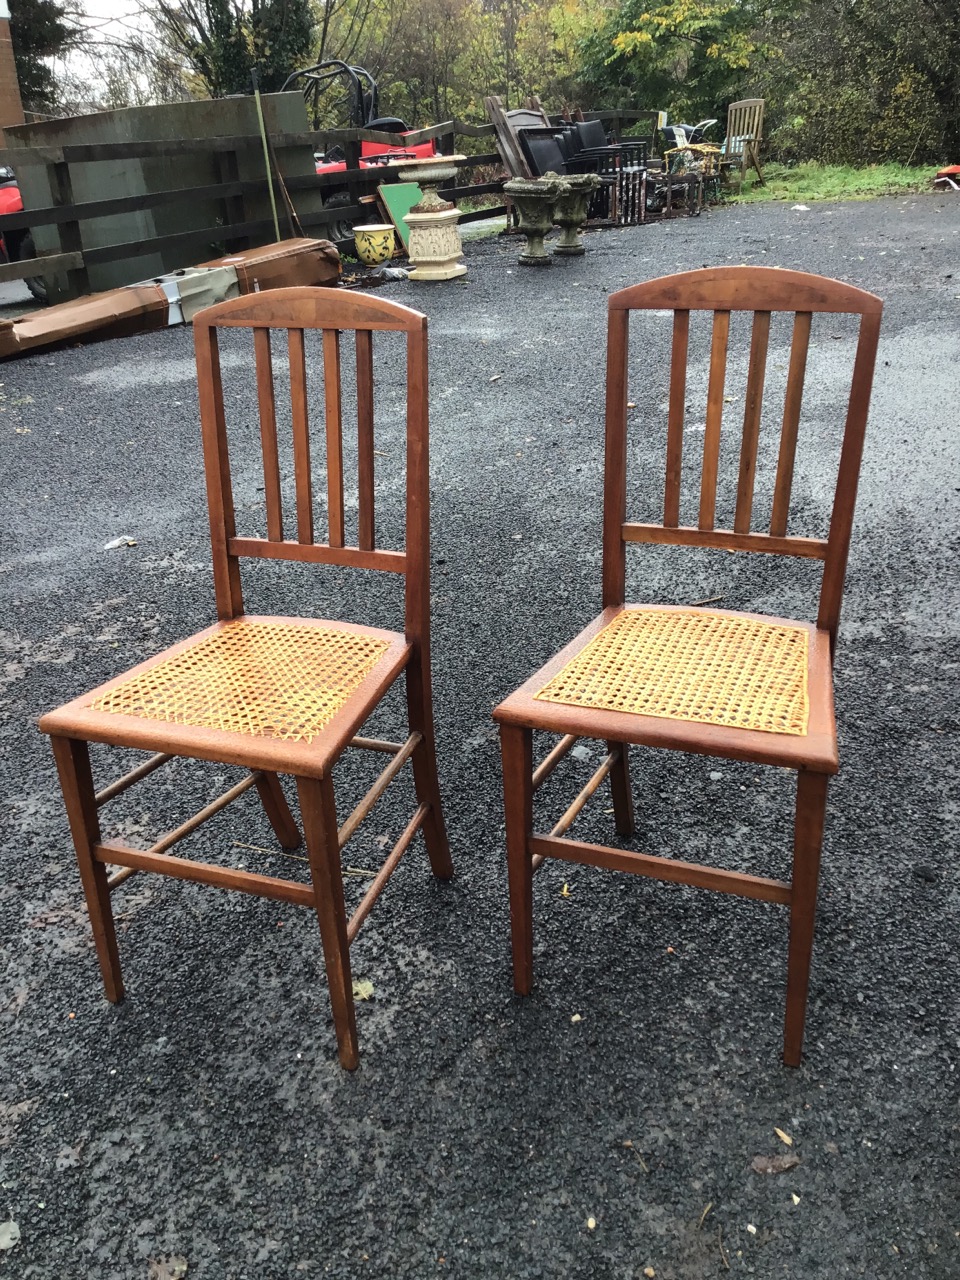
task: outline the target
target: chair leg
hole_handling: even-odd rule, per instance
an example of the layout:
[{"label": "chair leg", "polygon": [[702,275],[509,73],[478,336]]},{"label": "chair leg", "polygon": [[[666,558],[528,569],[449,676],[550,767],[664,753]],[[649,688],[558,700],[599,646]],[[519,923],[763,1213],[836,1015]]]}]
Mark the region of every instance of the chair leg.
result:
[{"label": "chair leg", "polygon": [[606,742],[608,752],[616,751],[618,756],[610,772],[610,780],[616,827],[618,834],[624,837],[633,836],[635,829],[635,824],[629,765],[629,747],[628,743]]},{"label": "chair leg", "polygon": [[501,724],[500,730],[506,825],[506,835],[511,921],[511,932],[515,991],[523,996],[530,993],[533,980],[533,957],[532,862],[528,841],[533,826],[532,749],[532,733],[530,729]]},{"label": "chair leg", "polygon": [[421,661],[414,656],[407,667],[406,678],[409,723],[412,730],[421,733],[422,740],[412,756],[415,790],[418,802],[429,804],[429,809],[422,827],[425,844],[433,873],[440,879],[447,880],[453,877],[453,867],[446,832],[437,770],[432,701],[429,672],[424,672]]},{"label": "chair leg", "polygon": [[291,812],[278,777],[275,773],[259,771],[255,785],[265,812],[282,847],[287,850],[293,850],[299,848],[302,842],[301,833]]},{"label": "chair leg", "polygon": [[109,1001],[116,1003],[123,999],[124,991],[106,867],[93,857],[93,846],[101,841],[101,835],[87,742],[54,736],[51,740],[73,840],[106,995]]},{"label": "chair leg", "polygon": [[795,828],[784,1042],[784,1063],[790,1066],[799,1066],[801,1059],[815,921],[816,903],[828,781],[828,775],[800,771],[798,775]]},{"label": "chair leg", "polygon": [[306,845],[316,900],[316,910],[320,929],[340,1062],[345,1069],[352,1070],[359,1065],[359,1055],[342,879],[333,786],[329,775],[321,780],[298,776],[296,780]]}]

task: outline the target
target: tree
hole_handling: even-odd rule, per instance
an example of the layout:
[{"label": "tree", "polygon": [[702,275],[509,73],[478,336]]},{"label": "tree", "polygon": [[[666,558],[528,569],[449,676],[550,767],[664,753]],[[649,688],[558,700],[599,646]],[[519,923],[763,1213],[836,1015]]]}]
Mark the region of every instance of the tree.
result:
[{"label": "tree", "polygon": [[249,8],[245,0],[155,0],[154,14],[159,28],[213,98],[249,91],[252,68],[258,68],[260,87],[267,92],[277,92],[292,72],[310,63],[314,25],[309,0],[250,0]]},{"label": "tree", "polygon": [[595,92],[612,91],[617,101],[611,104],[665,109],[682,118],[716,114],[737,96],[762,65],[779,56],[779,48],[764,36],[772,6],[760,0],[666,0],[648,7],[644,0],[622,0],[598,31],[585,42],[585,76]]},{"label": "tree", "polygon": [[27,111],[42,113],[52,110],[56,99],[56,85],[52,71],[43,60],[61,55],[71,47],[76,32],[65,21],[66,15],[64,7],[55,0],[10,0],[10,30],[22,103]]},{"label": "tree", "polygon": [[784,41],[785,55],[781,69],[772,69],[762,88],[780,104],[781,123],[770,138],[776,153],[785,159],[816,159],[822,162],[861,165],[865,162],[942,163],[960,154],[960,65],[955,54],[960,42],[960,12],[951,0],[809,0],[805,21]]}]

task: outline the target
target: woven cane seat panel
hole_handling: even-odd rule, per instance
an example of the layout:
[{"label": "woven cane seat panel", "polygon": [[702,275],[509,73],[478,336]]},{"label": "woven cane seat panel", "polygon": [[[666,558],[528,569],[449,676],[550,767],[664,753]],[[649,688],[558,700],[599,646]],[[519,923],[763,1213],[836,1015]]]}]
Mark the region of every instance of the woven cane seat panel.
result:
[{"label": "woven cane seat panel", "polygon": [[390,646],[383,639],[333,628],[280,623],[231,622],[197,643],[100,695],[92,704],[94,710],[258,737],[310,742],[331,721]]},{"label": "woven cane seat panel", "polygon": [[696,610],[628,610],[621,613],[535,695],[536,699],[571,705],[782,734],[806,735],[809,715],[808,674],[808,632],[803,628]]}]

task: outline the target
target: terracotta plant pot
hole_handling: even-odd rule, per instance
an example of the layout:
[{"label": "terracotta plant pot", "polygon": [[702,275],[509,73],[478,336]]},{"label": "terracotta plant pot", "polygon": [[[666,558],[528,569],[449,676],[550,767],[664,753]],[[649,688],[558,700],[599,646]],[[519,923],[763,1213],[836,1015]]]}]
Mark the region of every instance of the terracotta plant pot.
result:
[{"label": "terracotta plant pot", "polygon": [[389,260],[395,251],[395,227],[387,224],[373,224],[354,227],[354,239],[358,257],[366,266],[374,266]]}]

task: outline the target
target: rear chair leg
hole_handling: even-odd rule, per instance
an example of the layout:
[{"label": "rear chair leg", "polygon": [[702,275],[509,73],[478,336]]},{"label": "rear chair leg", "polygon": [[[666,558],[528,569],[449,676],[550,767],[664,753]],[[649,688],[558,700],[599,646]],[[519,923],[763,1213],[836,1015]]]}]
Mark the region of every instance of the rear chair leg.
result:
[{"label": "rear chair leg", "polygon": [[515,992],[522,995],[530,994],[533,980],[533,953],[532,860],[528,844],[533,819],[532,754],[532,733],[530,729],[501,724],[500,729],[506,825],[506,835],[511,921],[511,929]]},{"label": "rear chair leg", "polygon": [[293,850],[299,848],[302,842],[301,834],[288,805],[278,777],[275,773],[258,771],[255,785],[266,814],[281,845],[286,850]]},{"label": "rear chair leg", "polygon": [[360,1065],[342,879],[335,801],[332,781],[328,775],[320,780],[298,776],[296,780],[306,845],[311,871],[340,1061],[345,1069],[352,1070]]},{"label": "rear chair leg", "polygon": [[114,1003],[123,999],[124,993],[106,866],[93,857],[93,846],[100,842],[101,836],[87,742],[54,736],[51,740],[70,826],[107,999]]},{"label": "rear chair leg", "polygon": [[815,921],[817,892],[828,782],[828,776],[801,770],[798,774],[787,986],[783,1057],[786,1065],[799,1067],[801,1059]]},{"label": "rear chair leg", "polygon": [[620,836],[629,837],[634,834],[635,825],[629,766],[629,744],[607,741],[607,752],[617,752],[618,756],[610,772],[610,780],[616,829]]},{"label": "rear chair leg", "polygon": [[422,827],[425,844],[433,873],[440,879],[447,880],[453,877],[453,867],[445,828],[437,768],[431,692],[428,672],[424,672],[420,661],[413,657],[407,667],[406,678],[409,723],[411,730],[421,733],[422,740],[412,755],[415,791],[418,802],[428,804],[429,808]]}]

